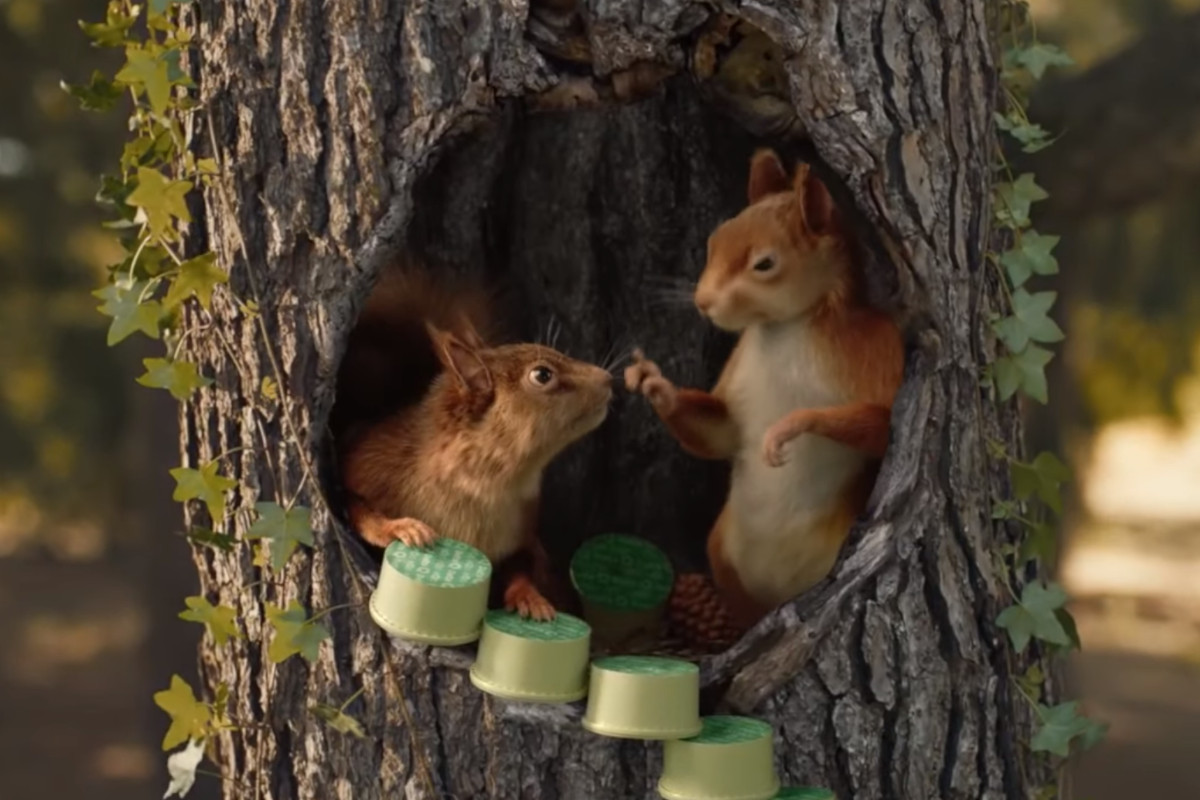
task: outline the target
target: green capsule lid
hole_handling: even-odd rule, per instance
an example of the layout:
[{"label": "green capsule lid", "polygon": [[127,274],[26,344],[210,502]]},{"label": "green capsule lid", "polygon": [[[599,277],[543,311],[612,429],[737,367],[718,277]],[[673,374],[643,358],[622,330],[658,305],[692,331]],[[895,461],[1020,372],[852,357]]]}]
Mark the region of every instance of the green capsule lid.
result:
[{"label": "green capsule lid", "polygon": [[622,655],[603,657],[592,662],[593,667],[615,672],[638,675],[647,675],[662,676],[695,674],[699,672],[699,667],[694,663],[674,658],[655,656]]},{"label": "green capsule lid", "polygon": [[703,728],[699,734],[683,741],[695,744],[727,745],[749,742],[772,736],[772,727],[764,721],[748,717],[716,715],[702,718]]},{"label": "green capsule lid", "polygon": [[460,588],[480,584],[490,578],[492,567],[485,554],[468,544],[449,538],[440,538],[429,548],[411,547],[399,541],[392,542],[385,551],[386,563],[398,573],[427,586],[443,588]]},{"label": "green capsule lid", "polygon": [[835,794],[830,790],[824,788],[810,787],[788,787],[780,790],[780,792],[775,796],[774,800],[836,800]]},{"label": "green capsule lid", "polygon": [[553,620],[541,621],[525,618],[516,613],[492,609],[486,616],[486,624],[500,632],[527,639],[542,641],[571,641],[590,636],[590,628],[583,620],[559,611]]},{"label": "green capsule lid", "polygon": [[666,555],[648,540],[621,534],[605,534],[594,537],[582,545],[572,559],[570,572],[573,583],[584,600],[610,609],[636,611],[656,608],[665,604],[673,586],[674,572]]}]

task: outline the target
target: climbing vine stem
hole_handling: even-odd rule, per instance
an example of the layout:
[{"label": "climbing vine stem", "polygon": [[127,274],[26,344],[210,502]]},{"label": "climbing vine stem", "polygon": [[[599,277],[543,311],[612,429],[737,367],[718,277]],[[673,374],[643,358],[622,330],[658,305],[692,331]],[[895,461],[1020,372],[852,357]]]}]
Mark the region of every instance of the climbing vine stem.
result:
[{"label": "climbing vine stem", "polygon": [[[990,322],[999,352],[986,368],[985,383],[1001,403],[1020,395],[1042,405],[1049,401],[1045,368],[1053,357],[1052,346],[1064,340],[1064,333],[1049,314],[1057,299],[1057,292],[1037,287],[1036,283],[1059,273],[1054,251],[1061,237],[1036,231],[1031,218],[1032,206],[1050,197],[1029,172],[1015,174],[1006,153],[1016,150],[1030,155],[1054,144],[1051,133],[1029,118],[1026,108],[1031,89],[1050,68],[1073,63],[1060,48],[1039,40],[1025,0],[999,0],[1001,27],[1000,98],[994,121],[998,132],[995,164],[998,177],[993,189],[993,241],[1003,247],[987,255],[1004,290],[1007,308]],[[1067,593],[1047,576],[1056,552],[1056,522],[1062,511],[1061,487],[1071,475],[1057,455],[1044,451],[1028,460],[993,441],[991,454],[1009,465],[1011,493],[993,501],[992,519],[1021,531],[1019,543],[1005,549],[1006,573],[1030,578],[1019,590],[1012,588],[1011,605],[1001,611],[995,623],[1006,631],[1013,647],[1010,669],[1017,692],[1029,703],[1036,726],[1029,739],[1029,748],[1053,760],[1049,774],[1060,775],[1063,760],[1074,752],[1090,748],[1101,740],[1108,726],[1080,714],[1076,700],[1049,705],[1046,676],[1036,660],[1022,672],[1015,664],[1031,646],[1053,658],[1081,645],[1075,623],[1066,607]],[[1060,792],[1055,782],[1041,787],[1038,797],[1054,797]]]}]

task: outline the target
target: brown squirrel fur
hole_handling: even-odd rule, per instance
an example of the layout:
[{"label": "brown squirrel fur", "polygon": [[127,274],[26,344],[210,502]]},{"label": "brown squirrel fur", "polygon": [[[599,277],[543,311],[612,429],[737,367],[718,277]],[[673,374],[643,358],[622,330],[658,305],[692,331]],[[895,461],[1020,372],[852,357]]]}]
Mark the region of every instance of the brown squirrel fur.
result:
[{"label": "brown squirrel fur", "polygon": [[748,626],[778,605],[815,585],[830,571],[855,519],[863,510],[888,443],[891,405],[902,378],[904,358],[900,334],[890,318],[865,303],[852,241],[826,187],[802,164],[791,178],[773,151],[761,149],[752,159],[748,190],[749,205],[737,216],[719,225],[709,238],[707,262],[693,297],[698,310],[718,327],[741,335],[712,393],[672,385],[655,364],[638,354],[626,373],[627,387],[644,395],[683,448],[697,457],[733,460],[730,495],[708,538],[708,555],[713,576],[738,624]]},{"label": "brown squirrel fur", "polygon": [[612,377],[607,371],[537,344],[489,345],[479,331],[490,330],[491,301],[479,286],[438,280],[419,268],[407,266],[386,273],[372,294],[351,338],[338,383],[338,405],[333,418],[350,520],[364,540],[381,548],[397,538],[413,546],[429,545],[438,535],[458,539],[481,549],[497,567],[494,583],[507,608],[542,620],[554,616],[554,607],[544,596],[549,584],[547,556],[537,536],[536,524],[542,474],[548,463],[569,445],[600,425],[606,417],[612,393]]}]

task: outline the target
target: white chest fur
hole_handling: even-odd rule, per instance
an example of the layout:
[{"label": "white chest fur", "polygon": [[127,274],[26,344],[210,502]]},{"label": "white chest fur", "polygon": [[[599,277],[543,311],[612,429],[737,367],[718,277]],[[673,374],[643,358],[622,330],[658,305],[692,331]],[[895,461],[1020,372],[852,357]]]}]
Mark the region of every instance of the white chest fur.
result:
[{"label": "white chest fur", "polygon": [[864,467],[864,454],[821,436],[804,434],[787,445],[787,461],[782,467],[767,466],[762,455],[763,435],[773,424],[795,409],[837,406],[852,400],[829,372],[827,361],[821,357],[812,329],[804,320],[777,326],[749,328],[743,335],[738,359],[723,394],[740,428],[741,448],[734,461],[729,507],[730,523],[725,540],[725,554],[754,594],[773,604],[788,599],[818,580],[826,567],[824,554],[815,554],[810,539],[838,502],[849,481]]}]

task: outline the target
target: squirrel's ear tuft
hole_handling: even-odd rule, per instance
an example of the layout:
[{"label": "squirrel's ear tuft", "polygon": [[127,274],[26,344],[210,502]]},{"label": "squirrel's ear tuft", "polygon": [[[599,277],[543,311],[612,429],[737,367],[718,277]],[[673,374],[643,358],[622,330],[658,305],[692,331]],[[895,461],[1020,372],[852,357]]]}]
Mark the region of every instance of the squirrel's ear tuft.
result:
[{"label": "squirrel's ear tuft", "polygon": [[[427,322],[426,327],[434,346],[435,353],[444,367],[454,375],[461,386],[472,393],[490,396],[494,390],[492,375],[481,357],[477,347],[465,342],[453,333],[442,330]],[[473,334],[477,340],[479,335]]]},{"label": "squirrel's ear tuft", "polygon": [[755,152],[751,160],[748,188],[748,199],[751,206],[768,195],[786,191],[790,188],[788,177],[783,165],[776,153],[768,148],[761,148]]},{"label": "squirrel's ear tuft", "polygon": [[825,235],[833,232],[837,223],[836,218],[837,210],[832,197],[824,183],[812,172],[810,166],[802,163],[797,166],[793,182],[794,189],[799,198],[803,224],[808,231],[815,235]]}]

